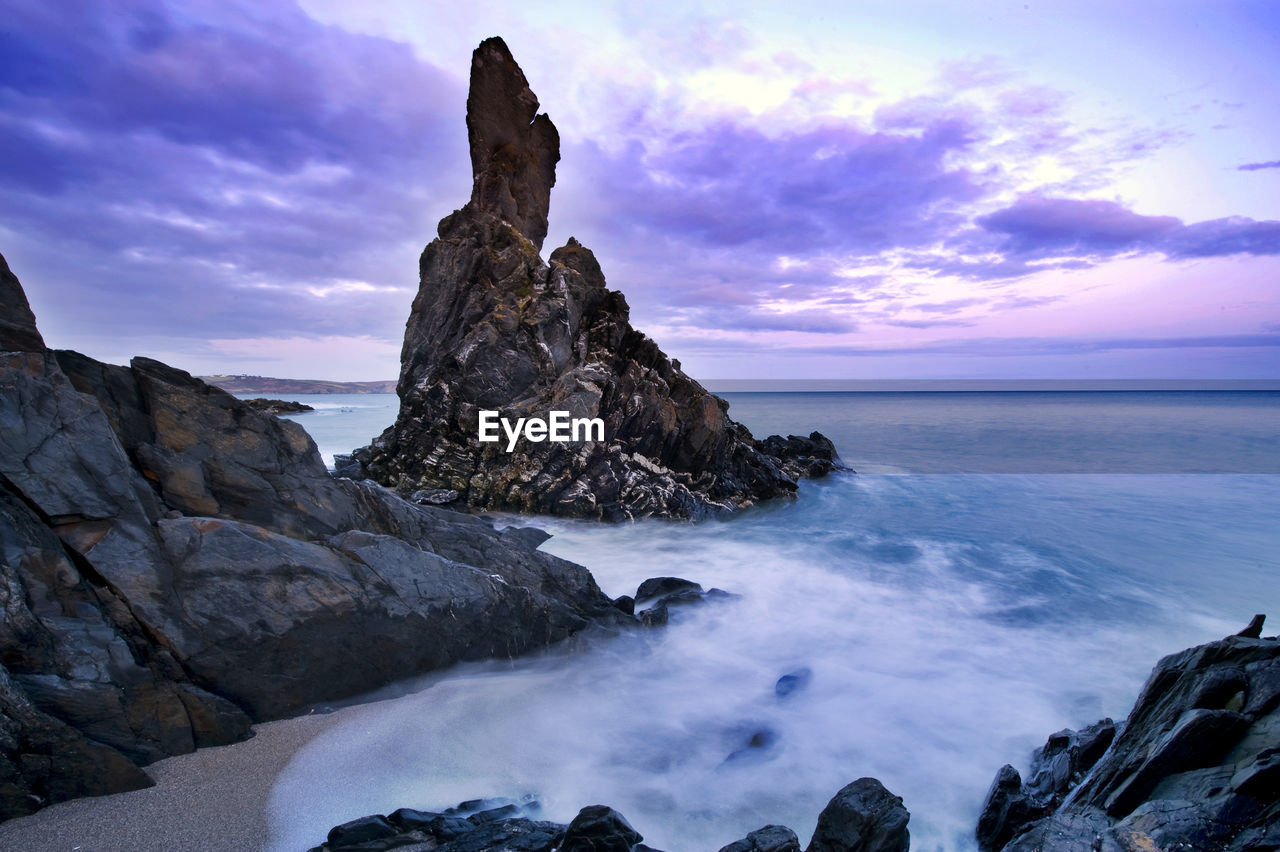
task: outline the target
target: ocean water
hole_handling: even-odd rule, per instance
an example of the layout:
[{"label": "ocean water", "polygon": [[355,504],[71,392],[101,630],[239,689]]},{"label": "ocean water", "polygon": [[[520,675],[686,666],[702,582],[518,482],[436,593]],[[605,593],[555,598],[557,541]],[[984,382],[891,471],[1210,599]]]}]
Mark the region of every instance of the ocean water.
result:
[{"label": "ocean water", "polygon": [[[504,516],[503,523],[540,525],[555,535],[542,549],[587,565],[610,596],[630,593],[647,576],[678,575],[735,593],[730,599],[675,611],[667,630],[589,636],[535,659],[462,666],[400,686],[400,696],[370,704],[302,749],[278,780],[271,801],[273,850],[299,850],[320,842],[329,827],[350,818],[405,806],[432,810],[480,796],[537,797],[544,817],[566,821],[584,804],[607,803],[622,811],[653,846],[675,852],[716,849],[767,823],[787,823],[806,844],[820,809],[843,784],[873,775],[906,800],[914,850],[973,850],[972,830],[988,785],[1003,762],[1025,769],[1030,752],[1056,730],[1124,716],[1157,658],[1240,629],[1256,611],[1280,618],[1280,464],[1280,393],[1142,394],[885,394],[729,393],[733,413],[758,434],[823,430],[859,472],[803,484],[798,500],[700,524],[647,521],[620,525]],[[296,419],[339,451],[364,443],[395,416],[393,396],[388,410],[355,408],[324,419],[308,413]],[[807,685],[781,698],[774,688],[780,675],[808,670]]]}]

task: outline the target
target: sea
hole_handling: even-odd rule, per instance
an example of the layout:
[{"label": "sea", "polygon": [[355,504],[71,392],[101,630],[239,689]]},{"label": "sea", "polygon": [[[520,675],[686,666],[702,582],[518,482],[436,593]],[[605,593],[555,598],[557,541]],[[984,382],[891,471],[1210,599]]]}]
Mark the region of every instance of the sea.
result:
[{"label": "sea", "polygon": [[[667,629],[583,636],[543,655],[507,662],[464,665],[397,685],[305,745],[277,780],[270,807],[273,850],[293,852],[319,843],[335,823],[402,807],[436,810],[483,796],[538,803],[533,816],[567,822],[583,805],[604,803],[621,811],[653,847],[675,852],[708,852],[769,823],[789,825],[806,845],[821,809],[838,789],[859,777],[874,776],[905,800],[914,850],[973,851],[973,829],[991,781],[1005,762],[1025,772],[1032,754],[1053,732],[1125,716],[1153,665],[1164,655],[1238,631],[1259,611],[1280,621],[1280,391],[1272,389],[1191,390],[1181,386],[885,385],[766,383],[712,384],[754,434],[824,432],[852,470],[802,484],[797,499],[754,508],[732,518],[694,523],[650,520],[621,524],[498,515],[499,525],[534,525],[554,535],[541,549],[587,566],[609,596],[632,594],[648,576],[680,576],[732,594],[700,606],[675,609]],[[366,443],[395,419],[395,395],[297,396],[318,410],[293,417],[309,431],[327,459]]]}]

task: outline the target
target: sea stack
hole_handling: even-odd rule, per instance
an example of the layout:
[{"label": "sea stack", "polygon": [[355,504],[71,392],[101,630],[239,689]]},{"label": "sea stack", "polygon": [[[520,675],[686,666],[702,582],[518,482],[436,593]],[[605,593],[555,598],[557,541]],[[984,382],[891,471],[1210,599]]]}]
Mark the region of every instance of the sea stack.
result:
[{"label": "sea stack", "polygon": [[[618,520],[646,516],[689,518],[746,507],[762,500],[793,496],[799,477],[825,475],[837,466],[834,447],[822,435],[758,440],[727,415],[728,404],[703,388],[629,322],[629,308],[621,292],[609,289],[593,252],[572,238],[544,261],[541,255],[560,139],[503,40],[491,37],[474,50],[466,118],[474,179],[471,201],[444,219],[420,259],[420,285],[407,323],[398,388],[401,403],[397,422],[369,446],[339,460],[339,473],[371,478],[408,496],[424,491],[434,502],[447,498],[469,506]],[[496,421],[547,420],[553,412],[584,427],[562,442],[527,432],[511,441]],[[482,415],[491,426],[481,442]]]}]

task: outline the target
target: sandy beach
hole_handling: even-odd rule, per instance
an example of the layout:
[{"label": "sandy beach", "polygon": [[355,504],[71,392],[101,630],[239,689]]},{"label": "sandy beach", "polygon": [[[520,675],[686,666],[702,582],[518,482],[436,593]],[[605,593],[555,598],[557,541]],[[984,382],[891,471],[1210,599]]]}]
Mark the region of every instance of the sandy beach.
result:
[{"label": "sandy beach", "polygon": [[328,714],[317,714],[256,725],[251,739],[224,747],[210,748],[160,761],[146,768],[156,787],[109,796],[80,799],[57,804],[29,816],[0,823],[0,849],[27,852],[170,852],[174,850],[243,851],[264,849],[270,837],[266,809],[274,781],[299,749],[355,708],[347,708]]}]

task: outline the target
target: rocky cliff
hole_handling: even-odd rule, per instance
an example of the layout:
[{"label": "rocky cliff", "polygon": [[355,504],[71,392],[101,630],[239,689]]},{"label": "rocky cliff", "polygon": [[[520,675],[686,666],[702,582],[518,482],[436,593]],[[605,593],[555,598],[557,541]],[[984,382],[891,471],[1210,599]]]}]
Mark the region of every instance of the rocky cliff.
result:
[{"label": "rocky cliff", "polygon": [[593,623],[628,620],[604,597],[586,569],[536,551],[545,535],[531,529],[500,533],[478,518],[409,504],[375,483],[332,479],[302,427],[253,410],[228,394],[156,361],[138,357],[127,367],[107,365],[73,352],[46,350],[19,283],[0,259],[0,591],[0,819],[29,812],[54,801],[149,785],[139,767],[162,757],[247,737],[250,723],[292,714],[312,703],[355,695],[403,677],[463,660],[514,656],[566,637]]},{"label": "rocky cliff", "polygon": [[[727,415],[727,403],[706,391],[629,322],[629,309],[622,293],[609,289],[593,252],[572,238],[544,261],[541,255],[560,139],[502,39],[490,38],[474,51],[466,116],[475,184],[470,202],[444,219],[420,259],[420,286],[407,324],[398,389],[402,404],[395,426],[341,464],[346,475],[368,476],[408,496],[421,490],[442,491],[468,505],[612,519],[651,515],[688,518],[794,494],[799,475],[823,475],[835,467],[835,449],[822,435],[760,442]],[[567,442],[521,440],[508,452],[505,439],[490,444],[478,441],[480,411],[497,411],[507,418],[544,417],[553,409],[603,422],[603,440]]]},{"label": "rocky cliff", "polygon": [[1104,720],[1079,732],[1067,730],[1054,734],[1033,758],[1029,780],[1024,781],[1011,764],[1000,769],[988,795],[976,833],[983,852],[1136,852],[1150,850],[1196,850],[1200,852],[1257,852],[1280,849],[1280,640],[1261,637],[1261,616],[1242,633],[1171,655],[1158,663],[1122,727]]}]

